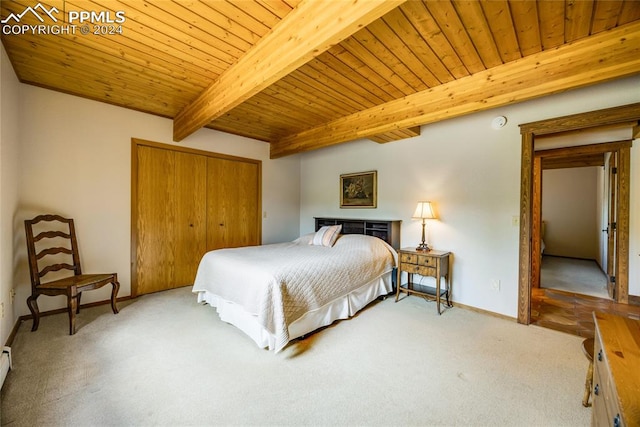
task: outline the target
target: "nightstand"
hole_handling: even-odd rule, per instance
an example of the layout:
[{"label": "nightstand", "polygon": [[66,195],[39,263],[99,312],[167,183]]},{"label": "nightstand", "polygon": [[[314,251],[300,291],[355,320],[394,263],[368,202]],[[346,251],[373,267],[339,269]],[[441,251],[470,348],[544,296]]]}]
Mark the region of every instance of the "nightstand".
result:
[{"label": "nightstand", "polygon": [[[450,287],[449,260],[450,252],[434,250],[426,251],[418,251],[414,248],[402,248],[399,252],[399,264],[397,274],[396,303],[401,292],[407,293],[409,295],[414,294],[430,300],[436,301],[438,314],[441,314],[440,302],[444,297],[447,307],[451,307],[450,295],[451,291]],[[414,273],[415,274],[425,277],[435,277],[435,287],[412,282]],[[406,272],[409,280],[405,283],[401,282],[402,272]],[[444,287],[441,287],[441,279],[444,278]]]}]

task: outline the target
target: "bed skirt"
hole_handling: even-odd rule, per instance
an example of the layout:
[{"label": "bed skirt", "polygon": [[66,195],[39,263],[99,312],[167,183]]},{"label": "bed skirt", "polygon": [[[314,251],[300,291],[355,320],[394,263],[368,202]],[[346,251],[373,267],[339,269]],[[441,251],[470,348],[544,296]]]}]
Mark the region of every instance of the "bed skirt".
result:
[{"label": "bed skirt", "polygon": [[[364,285],[348,294],[333,301],[317,309],[307,312],[300,318],[288,325],[289,341],[300,337],[322,327],[327,326],[340,319],[348,319],[378,297],[392,292],[392,272],[388,272],[382,276]],[[251,338],[260,348],[274,349],[276,340],[274,335],[270,333],[258,323],[256,315],[247,312],[239,305],[206,291],[197,291],[197,303],[206,303],[217,310],[221,320],[238,328]]]}]

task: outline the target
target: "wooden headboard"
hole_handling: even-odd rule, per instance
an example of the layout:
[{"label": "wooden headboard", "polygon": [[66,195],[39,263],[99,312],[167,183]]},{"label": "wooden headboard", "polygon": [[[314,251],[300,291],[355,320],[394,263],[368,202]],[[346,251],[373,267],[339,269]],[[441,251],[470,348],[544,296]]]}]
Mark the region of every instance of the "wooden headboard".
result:
[{"label": "wooden headboard", "polygon": [[377,237],[383,240],[397,250],[400,248],[400,240],[401,220],[377,220],[342,218],[337,218],[315,217],[315,231],[317,231],[323,226],[338,225],[342,225],[342,234],[362,234]]}]

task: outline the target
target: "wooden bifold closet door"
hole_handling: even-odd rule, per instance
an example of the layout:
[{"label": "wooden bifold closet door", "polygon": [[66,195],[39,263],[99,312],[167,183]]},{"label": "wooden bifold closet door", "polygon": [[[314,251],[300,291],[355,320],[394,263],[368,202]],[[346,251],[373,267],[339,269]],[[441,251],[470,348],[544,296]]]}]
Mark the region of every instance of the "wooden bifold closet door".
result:
[{"label": "wooden bifold closet door", "polygon": [[207,179],[209,193],[217,196],[207,198],[207,250],[254,245],[259,244],[259,229],[261,209],[259,205],[259,181],[256,179],[259,173],[257,164],[217,158],[208,158]]},{"label": "wooden bifold closet door", "polygon": [[233,157],[133,139],[132,144],[132,296],[160,291],[193,284],[199,261],[207,251],[219,248],[256,245],[261,243],[261,161]]}]

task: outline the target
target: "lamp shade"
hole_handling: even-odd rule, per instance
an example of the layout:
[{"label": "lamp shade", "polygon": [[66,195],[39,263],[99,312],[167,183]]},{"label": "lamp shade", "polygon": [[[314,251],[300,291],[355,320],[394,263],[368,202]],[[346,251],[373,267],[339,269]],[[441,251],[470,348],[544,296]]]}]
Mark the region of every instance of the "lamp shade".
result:
[{"label": "lamp shade", "polygon": [[413,219],[435,219],[436,217],[434,214],[431,202],[429,201],[420,201],[417,205],[416,209],[413,215]]}]

